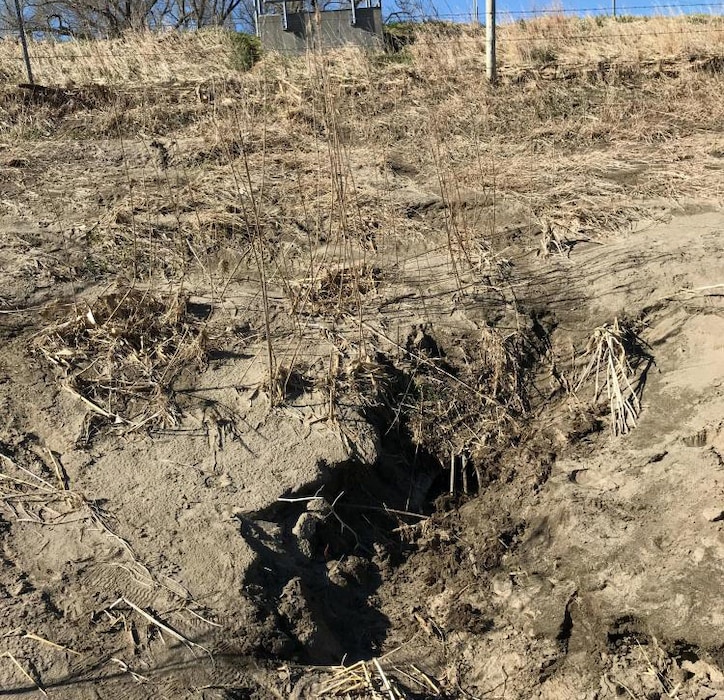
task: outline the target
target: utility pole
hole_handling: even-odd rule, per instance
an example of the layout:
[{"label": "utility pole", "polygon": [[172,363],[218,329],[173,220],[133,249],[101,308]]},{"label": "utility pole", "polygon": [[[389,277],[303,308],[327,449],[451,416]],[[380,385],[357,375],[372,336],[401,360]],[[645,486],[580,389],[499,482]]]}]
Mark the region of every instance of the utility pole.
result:
[{"label": "utility pole", "polygon": [[472,9],[472,20],[474,25],[477,26],[479,25],[479,19],[478,0],[473,0]]},{"label": "utility pole", "polygon": [[17,14],[20,37],[23,51],[24,59],[28,77],[28,81],[31,85],[34,84],[27,44],[26,34],[25,33],[24,20],[20,3],[20,0],[15,0],[15,5]]},{"label": "utility pole", "polygon": [[491,84],[495,84],[497,79],[496,62],[496,41],[495,37],[496,29],[496,21],[495,0],[486,0],[486,58],[487,76],[488,80]]}]

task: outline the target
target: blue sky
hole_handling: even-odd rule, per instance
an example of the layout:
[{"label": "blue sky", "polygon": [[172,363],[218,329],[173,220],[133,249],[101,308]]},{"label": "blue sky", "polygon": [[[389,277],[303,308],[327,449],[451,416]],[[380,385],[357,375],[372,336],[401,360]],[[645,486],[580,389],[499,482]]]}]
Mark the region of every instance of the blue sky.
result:
[{"label": "blue sky", "polygon": [[[502,18],[510,17],[514,19],[531,18],[541,13],[550,12],[553,8],[566,14],[593,15],[612,14],[612,0],[556,0],[547,2],[538,0],[497,0],[497,14]],[[724,13],[724,0],[702,0],[698,2],[691,0],[682,0],[678,3],[673,0],[616,0],[617,15],[681,14],[685,13],[720,14]],[[473,0],[425,0],[423,5],[435,8],[440,18],[458,21],[465,21],[471,17]],[[484,21],[485,0],[478,0],[480,19]],[[383,2],[383,12],[385,16],[393,11],[391,2]]]}]

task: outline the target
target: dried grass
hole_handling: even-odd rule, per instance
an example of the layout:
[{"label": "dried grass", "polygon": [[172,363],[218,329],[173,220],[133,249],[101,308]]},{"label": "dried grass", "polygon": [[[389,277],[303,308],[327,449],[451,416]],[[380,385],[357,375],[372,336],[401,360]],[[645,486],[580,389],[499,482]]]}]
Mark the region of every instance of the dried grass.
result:
[{"label": "dried grass", "polygon": [[[510,294],[502,294],[491,242],[507,222],[533,231],[539,221],[548,221],[542,244],[544,252],[565,252],[569,242],[592,238],[651,214],[646,200],[690,196],[721,199],[712,139],[724,121],[723,79],[713,58],[724,53],[724,32],[718,18],[567,19],[555,16],[500,26],[501,83],[494,91],[479,83],[484,59],[483,36],[476,27],[420,28],[414,44],[392,62],[351,48],[292,59],[270,53],[251,73],[229,77],[230,45],[222,32],[132,36],[83,48],[77,41],[48,46],[56,62],[40,68],[40,80],[158,85],[175,73],[184,79],[150,106],[144,90],[104,88],[104,94],[128,94],[123,110],[87,107],[82,133],[113,118],[117,132],[145,133],[129,146],[160,143],[166,153],[154,176],[127,167],[127,188],[103,214],[93,234],[93,255],[107,267],[130,263],[142,274],[179,277],[194,269],[222,296],[242,279],[256,289],[262,276],[270,287],[262,312],[273,317],[283,309],[290,312],[300,348],[278,358],[281,330],[268,323],[269,384],[294,388],[300,368],[318,364],[310,343],[321,344],[311,325],[335,329],[327,379],[330,397],[388,392],[388,378],[373,353],[375,335],[365,324],[371,312],[376,326],[400,329],[402,311],[383,312],[374,300],[418,286],[425,294],[430,288],[424,261],[402,261],[411,241],[438,241],[444,231],[458,296],[431,309],[426,299],[411,310],[426,322],[435,313],[452,313],[469,285],[486,283],[486,292],[512,305]],[[486,332],[480,340],[463,343],[452,370],[436,359],[409,355],[400,366],[413,381],[412,391],[400,394],[417,438],[441,452],[485,451],[515,435],[526,402],[522,385],[525,339],[520,335],[494,337]],[[163,358],[111,336],[103,323],[93,325],[82,310],[61,327],[48,329],[41,344],[46,357],[64,368],[73,389],[101,415],[141,421],[167,410],[171,383],[182,367],[202,361],[204,340],[181,322],[169,337],[140,323],[141,333],[157,334]],[[4,42],[0,47],[10,64],[21,55],[18,47]],[[431,204],[417,204],[415,188],[434,194]],[[262,305],[256,296],[242,309],[253,317]],[[153,129],[166,129],[177,140],[164,145]],[[37,106],[36,123],[49,115]],[[129,322],[120,335],[135,336]],[[419,279],[409,272],[417,263]]]},{"label": "dried grass", "polygon": [[332,314],[352,310],[357,306],[361,298],[375,291],[380,283],[381,271],[378,267],[359,265],[357,266],[339,266],[335,269],[323,268],[312,278],[292,281],[289,286],[289,293],[292,298],[292,313],[314,313],[327,312]]},{"label": "dried grass", "polygon": [[[553,68],[564,66],[575,68],[597,67],[601,64],[629,64],[629,69],[643,68],[650,62],[679,57],[694,58],[721,55],[724,45],[724,19],[718,16],[666,16],[614,18],[608,17],[570,17],[552,10],[550,14],[529,20],[501,21],[498,28],[498,63],[503,77],[515,78],[521,70]],[[408,49],[416,65],[424,65],[425,74],[437,76],[444,72],[456,79],[462,71],[485,69],[485,29],[469,25],[424,25],[416,34],[416,40]]]},{"label": "dried grass", "polygon": [[163,295],[131,287],[122,287],[100,296],[89,305],[73,307],[69,318],[49,325],[36,338],[35,349],[50,363],[63,371],[62,380],[100,414],[115,421],[133,424],[156,422],[163,423],[176,422],[178,411],[173,398],[173,384],[185,368],[202,367],[207,347],[207,337],[203,322],[188,312],[188,299],[181,293]]},{"label": "dried grass", "polygon": [[341,698],[373,700],[403,700],[408,697],[393,679],[386,673],[379,660],[375,658],[370,662],[360,661],[349,666],[333,667],[329,669],[333,676],[323,684],[319,691],[319,697],[324,698],[341,697]]},{"label": "dried grass", "polygon": [[[57,41],[50,39],[29,42],[29,50],[36,82],[47,85],[69,86],[96,83],[107,85],[152,85],[162,83],[194,82],[211,84],[216,80],[232,79],[238,72],[235,67],[234,47],[228,31],[213,29],[205,29],[197,32],[129,32],[120,38],[99,41],[82,39]],[[0,82],[23,83],[26,79],[19,42],[11,38],[0,41]]]},{"label": "dried grass", "polygon": [[619,435],[627,433],[636,426],[636,420],[641,409],[637,383],[635,378],[651,360],[633,325],[615,318],[611,324],[606,324],[594,330],[583,355],[588,359],[577,384],[578,392],[589,379],[594,381],[594,401],[598,401],[605,390],[610,410],[610,425],[613,435]]},{"label": "dried grass", "polygon": [[477,463],[511,443],[519,434],[519,421],[527,410],[526,371],[533,348],[526,334],[515,332],[507,334],[492,328],[483,328],[478,338],[458,339],[445,357],[425,358],[414,352],[410,369],[414,387],[403,400],[403,409],[415,443],[424,447],[444,464],[452,455],[471,454]]}]

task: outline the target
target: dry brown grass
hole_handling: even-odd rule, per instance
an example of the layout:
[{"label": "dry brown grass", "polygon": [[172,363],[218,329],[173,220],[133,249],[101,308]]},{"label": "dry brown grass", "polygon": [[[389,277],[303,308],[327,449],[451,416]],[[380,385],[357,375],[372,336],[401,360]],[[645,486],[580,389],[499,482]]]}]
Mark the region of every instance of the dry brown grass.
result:
[{"label": "dry brown grass", "polygon": [[187,299],[180,293],[163,295],[126,286],[102,295],[89,304],[72,308],[65,318],[44,328],[37,338],[36,347],[41,356],[61,370],[67,388],[81,397],[93,412],[121,424],[173,423],[178,416],[172,393],[174,382],[186,367],[199,367],[205,357],[206,335],[202,323],[188,312]]},{"label": "dry brown grass", "polygon": [[[633,17],[615,19],[608,17],[567,17],[552,10],[551,14],[524,21],[501,20],[498,32],[498,63],[504,75],[511,76],[522,69],[563,66],[590,67],[601,63],[632,64],[636,66],[669,59],[719,57],[724,49],[724,19],[716,15]],[[36,79],[40,84],[56,85],[119,84],[150,85],[162,83],[210,83],[238,77],[239,71],[233,43],[228,32],[212,29],[197,32],[130,33],[119,39],[98,41],[84,40],[30,42],[30,54]],[[415,33],[415,42],[404,51],[426,80],[454,80],[469,73],[476,82],[485,68],[485,30],[471,25],[422,25]],[[355,48],[330,51],[325,58],[328,77],[334,83],[342,79],[349,85],[359,86],[372,77],[368,63],[379,64],[379,59]],[[0,82],[22,82],[25,78],[21,47],[16,39],[9,37],[0,41]],[[265,60],[273,65],[272,71],[296,72],[294,64],[309,65],[309,61],[276,55]],[[388,79],[393,79],[394,66],[387,66]]]},{"label": "dry brown grass", "polygon": [[[498,61],[503,75],[510,77],[522,69],[564,66],[575,68],[591,67],[603,62],[638,66],[666,59],[717,56],[724,50],[724,19],[717,16],[669,16],[612,18],[608,17],[567,17],[552,10],[551,14],[530,20],[502,22],[498,31]],[[468,25],[423,28],[410,50],[417,65],[423,65],[426,75],[438,73],[453,75],[485,67],[485,34],[483,29]]]},{"label": "dry brown grass", "polygon": [[[655,216],[683,197],[721,203],[724,193],[715,173],[722,152],[724,28],[720,19],[656,18],[622,21],[552,17],[500,28],[501,83],[494,89],[480,82],[484,71],[483,35],[474,27],[421,28],[414,44],[397,55],[368,54],[353,48],[292,58],[269,54],[248,73],[234,73],[229,37],[216,31],[184,35],[141,35],[114,42],[33,45],[36,58],[45,50],[56,59],[39,65],[38,79],[59,84],[79,83],[51,100],[6,88],[0,98],[8,108],[0,126],[4,141],[23,138],[29,163],[50,144],[95,138],[123,163],[112,205],[104,206],[88,239],[96,269],[133,268],[139,277],[200,285],[218,303],[237,293],[234,304],[254,328],[265,327],[270,387],[314,366],[333,404],[346,394],[385,392],[390,384],[374,353],[380,352],[420,384],[405,400],[413,433],[441,453],[484,452],[514,436],[524,405],[525,330],[468,334],[448,375],[419,364],[405,342],[412,323],[439,323],[469,302],[518,323],[514,297],[504,277],[506,235],[529,236],[534,250],[547,235],[564,251],[571,241],[598,237],[640,218]],[[1,43],[2,66],[16,66],[20,47]],[[84,353],[91,329],[75,318]],[[101,89],[81,86],[93,82],[107,82]],[[87,396],[102,404],[106,396]]]},{"label": "dry brown grass", "polygon": [[[46,40],[29,43],[29,48],[35,80],[40,84],[55,85],[120,84],[151,85],[161,83],[205,82],[227,78],[234,74],[233,48],[227,32],[210,29],[192,33],[171,32],[163,33],[130,33],[121,38],[101,41],[85,40],[58,41]],[[24,82],[26,78],[19,41],[8,38],[0,42],[0,82]]]}]

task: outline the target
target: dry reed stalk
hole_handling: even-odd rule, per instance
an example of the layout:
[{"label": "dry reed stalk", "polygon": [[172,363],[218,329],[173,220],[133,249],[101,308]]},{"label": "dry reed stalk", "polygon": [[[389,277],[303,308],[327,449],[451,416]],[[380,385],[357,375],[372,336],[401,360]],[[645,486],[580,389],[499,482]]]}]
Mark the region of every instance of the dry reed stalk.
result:
[{"label": "dry reed stalk", "polygon": [[47,693],[38,680],[34,679],[11,652],[5,650],[0,656],[0,658],[8,658],[28,681],[35,687],[37,691],[41,693],[44,697],[48,697]]},{"label": "dry reed stalk", "polygon": [[389,677],[377,658],[373,658],[371,662],[360,661],[349,666],[332,667],[328,669],[333,675],[329,680],[323,683],[319,691],[320,697],[366,698],[372,700],[403,700],[408,696],[399,688],[397,683]]},{"label": "dry reed stalk", "polygon": [[331,679],[324,684],[320,690],[320,695],[338,696],[355,692],[369,689],[368,677],[365,673],[365,662],[361,661],[346,667],[332,668],[333,674]]},{"label": "dry reed stalk", "polygon": [[118,665],[124,673],[128,673],[137,683],[148,683],[151,679],[148,677],[133,671],[131,669],[124,661],[116,657],[112,657],[110,661]]},{"label": "dry reed stalk", "polygon": [[124,604],[133,610],[147,621],[186,646],[190,649],[196,648],[201,650],[211,657],[211,652],[204,646],[190,640],[153,615],[149,613],[125,597],[121,597],[109,606],[106,610],[112,610],[119,605]]},{"label": "dry reed stalk", "polygon": [[[255,179],[246,146],[247,140],[246,131],[252,131],[255,125],[249,118],[247,124],[241,123],[239,112],[235,111],[233,115],[234,132],[241,146],[242,171],[240,172],[227,146],[228,169],[236,191],[237,204],[243,219],[250,242],[249,249],[258,273],[262,300],[262,314],[264,329],[267,370],[267,389],[272,406],[276,405],[282,398],[279,393],[280,385],[272,334],[268,263],[268,244],[262,207],[264,202],[264,190],[267,176],[266,157],[266,121],[262,123],[261,144],[261,173],[258,181]],[[232,274],[222,286],[221,295],[222,301],[235,273],[246,256],[246,250],[240,256]],[[266,84],[263,85],[261,99],[266,102]]]},{"label": "dry reed stalk", "polygon": [[392,685],[379,662],[377,658],[373,658],[373,663],[378,675],[382,682],[383,689],[388,695],[390,700],[396,700],[402,696],[394,690]]},{"label": "dry reed stalk", "polygon": [[32,633],[24,633],[23,638],[39,642],[57,650],[66,652],[77,656],[81,656],[80,652],[74,650],[69,647],[59,644],[40,636]]},{"label": "dry reed stalk", "polygon": [[643,345],[631,326],[615,318],[612,323],[596,328],[589,341],[584,353],[589,359],[581,374],[575,390],[579,391],[588,379],[594,378],[594,401],[598,400],[604,388],[608,399],[611,421],[611,430],[614,435],[625,434],[636,426],[636,420],[641,410],[640,399],[631,381],[644,358],[650,361],[650,356],[643,350]]}]

